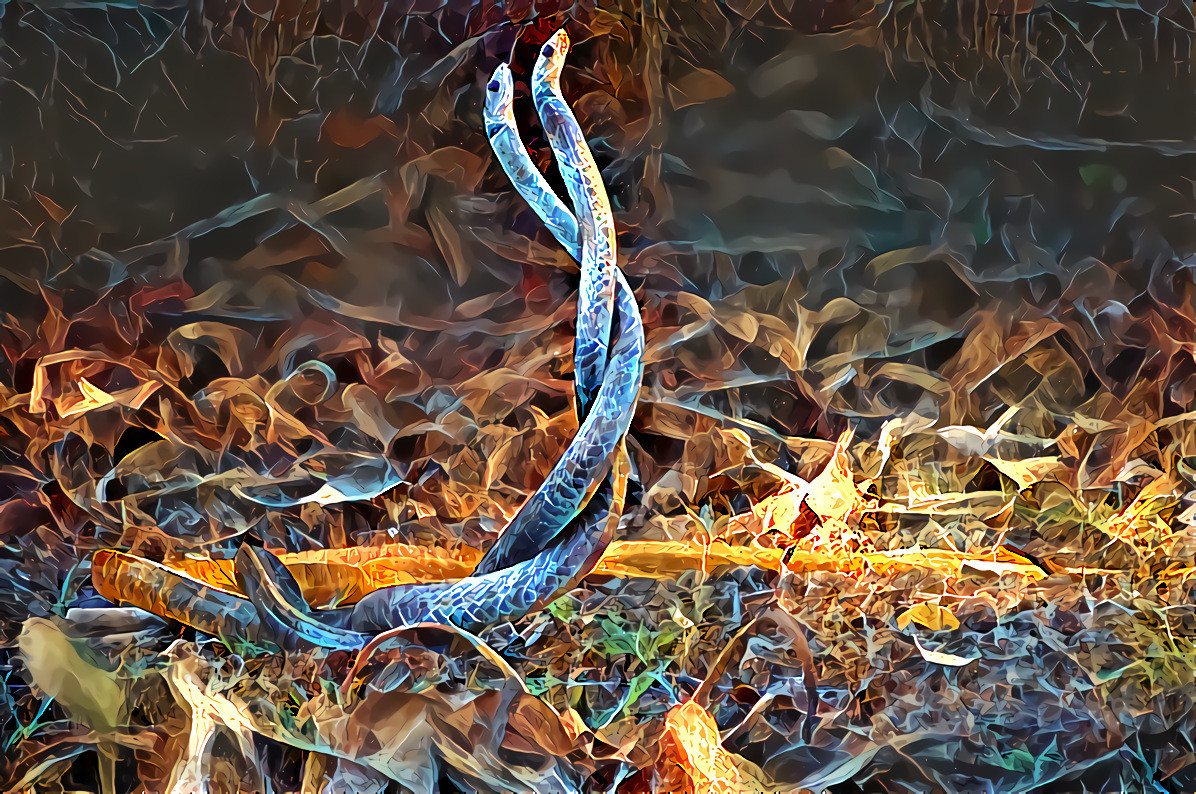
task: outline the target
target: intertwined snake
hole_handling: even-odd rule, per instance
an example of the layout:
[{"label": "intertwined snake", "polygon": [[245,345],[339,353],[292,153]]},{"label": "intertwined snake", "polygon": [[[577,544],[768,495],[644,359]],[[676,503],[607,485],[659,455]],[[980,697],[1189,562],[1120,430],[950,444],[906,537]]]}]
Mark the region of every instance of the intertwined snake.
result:
[{"label": "intertwined snake", "polygon": [[520,139],[512,111],[513,85],[509,68],[500,64],[488,84],[485,118],[487,136],[503,168],[519,192],[582,267],[575,350],[577,406],[581,420],[579,431],[537,491],[526,501],[470,576],[461,580],[395,586],[372,592],[351,608],[316,611],[309,608],[290,574],[271,554],[244,545],[236,560],[238,583],[256,606],[265,640],[284,648],[320,647],[360,650],[380,633],[425,622],[444,623],[471,633],[503,620],[516,619],[561,594],[592,569],[611,538],[613,513],[621,512],[625,473],[611,469],[631,421],[643,374],[644,333],[635,297],[617,265],[613,219],[602,178],[577,122],[560,93],[559,76],[570,42],[561,30],[542,49],[532,76],[533,98],[577,214],[571,213],[533,164]]}]

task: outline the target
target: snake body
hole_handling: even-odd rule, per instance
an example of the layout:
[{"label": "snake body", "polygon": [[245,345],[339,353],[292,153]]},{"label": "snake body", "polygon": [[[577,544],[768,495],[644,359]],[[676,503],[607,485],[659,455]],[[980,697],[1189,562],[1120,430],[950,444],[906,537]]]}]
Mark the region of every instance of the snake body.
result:
[{"label": "snake body", "polygon": [[607,343],[610,333],[616,263],[616,245],[614,223],[607,193],[591,151],[571,110],[561,94],[560,76],[569,45],[567,35],[561,29],[544,46],[531,77],[533,98],[543,128],[556,155],[558,166],[577,214],[576,221],[581,227],[581,279],[578,314],[582,319],[575,341],[575,365],[578,396],[584,413],[595,390],[602,381],[606,366]]},{"label": "snake body", "polygon": [[581,130],[560,93],[559,76],[569,42],[562,30],[544,46],[533,74],[533,97],[577,214],[569,212],[536,168],[521,141],[511,108],[513,89],[509,68],[500,64],[487,86],[486,132],[499,161],[516,188],[582,268],[575,351],[576,390],[581,421],[579,431],[541,485],[521,507],[470,577],[455,581],[393,586],[370,593],[351,609],[312,611],[286,569],[271,554],[243,546],[236,565],[239,584],[257,607],[265,635],[280,647],[364,648],[377,633],[425,622],[446,623],[472,633],[502,620],[515,619],[556,597],[591,569],[611,539],[611,512],[621,510],[624,474],[612,475],[612,462],[631,421],[643,375],[644,331],[633,292],[615,263],[614,223],[604,185]]},{"label": "snake body", "polygon": [[616,277],[616,248],[613,216],[599,170],[577,122],[560,91],[559,77],[570,42],[562,29],[545,44],[532,75],[533,98],[545,132],[556,155],[557,163],[577,214],[570,213],[535,166],[521,140],[513,116],[513,84],[509,68],[500,64],[489,82],[485,118],[487,134],[501,164],[517,190],[582,267],[574,357],[577,394],[583,416],[602,381],[606,366]]},{"label": "snake body", "polygon": [[[532,556],[566,525],[583,500],[585,489],[600,480],[617,440],[627,431],[635,403],[634,395],[621,412],[612,412],[601,398],[603,385],[609,380],[618,382],[633,374],[615,355],[607,360],[611,301],[622,315],[634,311],[638,315],[633,292],[616,264],[614,226],[605,187],[576,119],[561,94],[559,84],[560,70],[568,50],[568,38],[562,29],[545,44],[532,75],[533,98],[574,205],[576,216],[567,209],[534,165],[520,139],[512,111],[513,85],[510,70],[504,65],[499,65],[487,87],[486,128],[491,144],[517,191],[582,267],[575,349],[575,371],[579,409],[586,418],[575,440],[536,494],[525,504],[476,567],[479,574],[495,571]],[[636,392],[642,375],[642,360],[636,364]],[[590,405],[595,389],[599,395],[596,404]]]}]

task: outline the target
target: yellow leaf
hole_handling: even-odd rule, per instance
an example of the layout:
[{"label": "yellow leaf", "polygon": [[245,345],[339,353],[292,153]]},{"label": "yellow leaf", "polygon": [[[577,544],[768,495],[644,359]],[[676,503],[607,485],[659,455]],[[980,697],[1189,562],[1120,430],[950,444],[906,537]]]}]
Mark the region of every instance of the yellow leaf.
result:
[{"label": "yellow leaf", "polygon": [[127,709],[124,693],[115,674],[101,668],[93,654],[80,642],[71,640],[55,623],[35,616],[26,621],[18,638],[18,649],[34,684],[44,695],[57,701],[71,719],[99,732],[111,731],[119,727],[125,720]]},{"label": "yellow leaf", "polygon": [[34,370],[33,376],[33,380],[30,391],[29,403],[31,412],[40,413],[45,411],[45,393],[48,387],[48,380],[46,367],[39,361]]},{"label": "yellow leaf", "polygon": [[805,502],[824,522],[844,522],[850,517],[863,511],[868,501],[855,484],[848,451],[854,432],[849,430],[843,433],[838,440],[831,459],[823,470],[810,482]]},{"label": "yellow leaf", "polygon": [[95,386],[85,378],[80,378],[79,383],[79,387],[81,392],[85,398],[103,404],[114,400],[109,394]]},{"label": "yellow leaf", "polygon": [[61,408],[61,415],[65,418],[109,405],[115,402],[114,397],[90,383],[86,378],[79,378],[78,387],[82,394],[82,398],[74,402],[70,406]]},{"label": "yellow leaf", "polygon": [[920,642],[917,636],[913,636],[914,642],[923,658],[927,661],[936,664],[955,667],[960,667],[978,659],[981,657],[963,657],[955,655],[926,649]]},{"label": "yellow leaf", "polygon": [[1110,536],[1127,543],[1132,543],[1138,539],[1138,526],[1167,506],[1166,500],[1174,494],[1175,486],[1168,477],[1162,476],[1148,483],[1139,493],[1130,504],[1110,517],[1103,529]]},{"label": "yellow leaf", "polygon": [[787,534],[792,534],[791,529],[800,516],[801,508],[807,493],[803,490],[788,490],[767,498],[759,503],[753,508],[753,512],[760,518],[765,531],[775,530]]},{"label": "yellow leaf", "polygon": [[912,622],[934,631],[946,629],[951,630],[959,628],[960,623],[950,610],[940,605],[929,602],[925,602],[908,609],[897,617],[897,624],[899,628],[904,629]]},{"label": "yellow leaf", "polygon": [[[949,577],[962,576],[966,567],[998,575],[1011,573],[1035,581],[1047,575],[1030,561],[1003,548],[984,553],[983,557],[948,551],[908,549],[863,554],[761,547],[757,545],[734,546],[721,541],[710,542],[686,541],[616,541],[610,545],[592,572],[597,576],[644,577],[672,581],[688,570],[755,565],[771,571],[834,571],[852,575],[867,571],[884,577],[912,570],[937,571]],[[351,603],[381,587],[462,578],[470,575],[481,555],[477,550],[465,546],[449,551],[396,543],[382,546],[322,550],[280,555],[280,560],[295,577],[307,601],[314,606]],[[143,589],[148,566],[156,566],[130,554],[103,549],[94,555],[92,565],[93,584],[101,594],[184,622]],[[206,586],[229,595],[239,595],[232,560],[195,555],[170,561],[169,569],[190,579],[193,587]],[[897,618],[903,628],[914,618]]]},{"label": "yellow leaf", "polygon": [[1042,571],[1032,564],[1026,563],[1011,563],[971,558],[963,560],[962,566],[999,575],[1011,573],[1037,579],[1044,578]]},{"label": "yellow leaf", "polygon": [[675,763],[688,779],[688,790],[705,793],[732,794],[766,791],[771,789],[762,770],[755,764],[739,755],[730,752],[723,747],[717,725],[711,715],[697,701],[691,700],[671,709],[667,715],[662,745],[664,757]]},{"label": "yellow leaf", "polygon": [[1051,456],[1030,458],[1018,461],[1011,461],[989,456],[984,456],[985,460],[989,462],[1003,474],[1018,483],[1019,490],[1024,489],[1044,479],[1060,465],[1057,457]]}]

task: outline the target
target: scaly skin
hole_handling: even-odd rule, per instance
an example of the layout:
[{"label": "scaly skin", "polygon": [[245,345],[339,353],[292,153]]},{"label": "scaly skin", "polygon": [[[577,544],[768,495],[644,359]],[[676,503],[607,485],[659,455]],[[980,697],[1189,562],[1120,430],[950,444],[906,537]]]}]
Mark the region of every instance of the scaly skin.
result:
[{"label": "scaly skin", "polygon": [[[633,293],[615,263],[613,219],[601,177],[575,119],[560,95],[558,81],[568,42],[562,30],[544,47],[533,77],[536,104],[578,213],[575,217],[555,195],[533,164],[519,137],[511,110],[512,87],[509,69],[500,65],[488,86],[485,129],[502,166],[516,187],[563,245],[582,262],[576,354],[579,405],[584,417],[578,433],[539,489],[525,503],[471,576],[457,581],[396,586],[371,593],[350,609],[315,612],[306,605],[286,570],[265,552],[238,555],[238,579],[260,611],[264,632],[282,647],[364,648],[374,634],[402,626],[428,622],[449,623],[472,633],[500,621],[515,619],[550,601],[592,569],[611,538],[611,510],[621,511],[626,472],[610,477],[611,458],[629,427],[643,375],[644,332]],[[617,327],[613,344],[609,340],[612,323]]]},{"label": "scaly skin", "polygon": [[[488,83],[484,115],[486,134],[501,166],[515,188],[574,259],[581,263],[581,245],[577,221],[573,214],[557,197],[542,174],[535,166],[520,136],[513,114],[514,87],[511,72],[507,64],[499,64]],[[592,387],[596,387],[600,380],[587,382]],[[579,304],[579,322],[584,311]]]},{"label": "scaly skin", "polygon": [[605,371],[611,312],[617,274],[613,217],[601,176],[574,115],[561,95],[559,77],[570,42],[562,29],[543,47],[532,76],[533,98],[576,211],[576,216],[564,205],[535,166],[521,140],[513,116],[513,81],[507,65],[499,65],[488,84],[485,114],[486,132],[502,167],[518,191],[562,245],[582,266],[582,281],[579,293],[577,340],[575,351],[575,378],[582,416],[586,413]]},{"label": "scaly skin", "polygon": [[351,609],[312,611],[298,594],[298,587],[288,570],[270,553],[246,546],[237,554],[237,580],[261,615],[260,637],[286,650],[301,650],[312,646],[360,651],[379,633],[423,623],[444,623],[474,634],[500,621],[515,619],[554,600],[596,563],[612,537],[612,512],[622,512],[622,486],[607,479],[560,542],[529,560],[493,573],[452,581],[403,585],[385,588],[370,593]]},{"label": "scaly skin", "polygon": [[561,72],[570,44],[565,30],[559,30],[543,47],[532,75],[533,97],[542,125],[554,152],[560,172],[575,209],[577,222],[581,231],[581,285],[579,291],[579,319],[575,351],[575,370],[582,415],[586,413],[596,385],[602,381],[608,354],[607,343],[610,333],[616,263],[616,240],[613,218],[606,190],[590,149],[571,110],[561,94],[559,83]]},{"label": "scaly skin", "polygon": [[[533,97],[577,211],[576,218],[561,202],[535,167],[519,139],[512,112],[513,86],[509,69],[500,64],[489,81],[485,116],[487,133],[503,167],[519,193],[548,226],[560,243],[582,263],[582,285],[578,298],[577,350],[600,334],[602,308],[612,288],[620,313],[634,306],[634,296],[621,271],[614,264],[614,224],[601,178],[577,121],[560,94],[559,75],[569,41],[562,30],[544,46],[533,75]],[[582,501],[585,490],[598,481],[604,464],[599,461],[613,435],[589,436],[601,443],[568,449],[562,459],[544,483],[515,516],[477,566],[476,573],[489,573],[529,558],[549,543],[568,521],[563,513]],[[590,389],[591,379],[609,375],[604,344],[600,369],[577,366],[579,400]],[[617,417],[620,438],[629,426],[631,413]],[[609,416],[603,407],[595,405],[589,416]],[[587,435],[584,425],[574,443]],[[591,226],[600,232],[592,237],[586,230]],[[562,479],[571,472],[576,476],[571,482]],[[613,422],[601,419],[595,421],[609,427]],[[587,286],[599,295],[586,296]],[[612,358],[610,367],[621,366]]]}]

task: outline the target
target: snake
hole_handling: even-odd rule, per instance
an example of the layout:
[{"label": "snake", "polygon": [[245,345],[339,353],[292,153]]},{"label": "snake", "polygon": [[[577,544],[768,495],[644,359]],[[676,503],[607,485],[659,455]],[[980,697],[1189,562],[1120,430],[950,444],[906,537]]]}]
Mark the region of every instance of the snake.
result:
[{"label": "snake", "polygon": [[579,125],[561,93],[559,81],[570,40],[562,29],[543,46],[532,76],[533,100],[573,205],[571,213],[538,170],[521,140],[513,112],[514,87],[509,66],[500,63],[487,85],[484,119],[487,137],[499,163],[519,193],[581,268],[574,362],[579,430],[539,487],[523,504],[468,577],[453,581],[398,585],[373,591],[351,607],[315,611],[308,606],[295,580],[271,553],[245,545],[239,551],[234,565],[239,586],[258,610],[261,629],[268,641],[286,650],[314,646],[347,650],[365,649],[377,637],[402,627],[427,623],[448,624],[471,634],[504,620],[514,620],[550,602],[576,584],[596,563],[613,536],[612,514],[621,511],[626,472],[613,466],[631,422],[644,374],[645,333],[634,293],[616,262],[616,242],[612,212],[601,174]]}]

